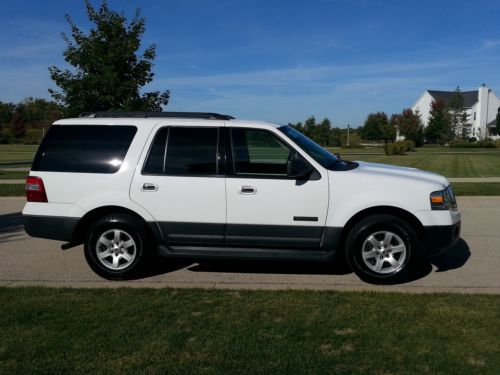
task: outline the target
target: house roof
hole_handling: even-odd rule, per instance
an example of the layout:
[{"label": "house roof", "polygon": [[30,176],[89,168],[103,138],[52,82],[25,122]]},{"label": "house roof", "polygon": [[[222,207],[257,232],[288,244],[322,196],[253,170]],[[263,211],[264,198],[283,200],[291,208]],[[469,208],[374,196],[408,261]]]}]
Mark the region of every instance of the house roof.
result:
[{"label": "house roof", "polygon": [[[429,94],[436,100],[440,99],[444,101],[447,106],[454,95],[455,91],[444,91],[428,90]],[[478,102],[478,90],[474,91],[465,91],[461,92],[464,99],[464,107],[471,107]]]},{"label": "house roof", "polygon": [[496,125],[496,119],[493,119],[489,124],[488,122],[487,127],[495,127]]}]

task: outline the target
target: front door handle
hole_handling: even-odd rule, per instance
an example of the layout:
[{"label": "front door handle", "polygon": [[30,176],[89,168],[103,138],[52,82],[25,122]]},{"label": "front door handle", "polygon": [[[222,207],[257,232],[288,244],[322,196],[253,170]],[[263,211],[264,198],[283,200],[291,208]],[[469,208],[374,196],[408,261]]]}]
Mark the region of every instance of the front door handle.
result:
[{"label": "front door handle", "polygon": [[256,188],[252,186],[242,186],[240,191],[242,195],[243,194],[256,194]]},{"label": "front door handle", "polygon": [[144,183],[142,186],[142,190],[145,191],[151,192],[158,191],[158,185],[151,183]]}]

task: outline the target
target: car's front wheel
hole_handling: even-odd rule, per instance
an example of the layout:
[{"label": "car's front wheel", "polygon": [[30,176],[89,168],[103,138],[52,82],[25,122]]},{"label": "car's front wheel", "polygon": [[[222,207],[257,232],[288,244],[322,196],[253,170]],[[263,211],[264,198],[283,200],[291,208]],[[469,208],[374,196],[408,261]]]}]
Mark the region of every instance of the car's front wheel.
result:
[{"label": "car's front wheel", "polygon": [[417,253],[418,239],[412,227],[406,222],[397,217],[390,215],[372,215],[355,224],[349,233],[346,242],[346,260],[353,271],[363,280],[376,283],[401,281],[409,276],[417,262]]},{"label": "car's front wheel", "polygon": [[91,226],[87,233],[84,245],[85,256],[88,263],[92,270],[102,277],[113,280],[119,280],[132,278],[138,275],[146,261],[148,239],[144,224],[138,219],[130,215],[120,214],[109,215],[98,220]]}]

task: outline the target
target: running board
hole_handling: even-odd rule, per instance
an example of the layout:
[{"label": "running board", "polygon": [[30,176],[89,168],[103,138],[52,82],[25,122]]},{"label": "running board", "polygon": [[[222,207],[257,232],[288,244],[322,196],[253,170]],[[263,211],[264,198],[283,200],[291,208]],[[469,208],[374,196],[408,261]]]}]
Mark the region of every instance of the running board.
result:
[{"label": "running board", "polygon": [[335,253],[331,251],[311,250],[266,249],[262,248],[257,249],[251,248],[221,247],[189,246],[172,246],[158,245],[158,255],[165,257],[176,257],[191,258],[212,259],[216,258],[233,259],[242,259],[265,260],[275,259],[288,260],[330,260]]}]

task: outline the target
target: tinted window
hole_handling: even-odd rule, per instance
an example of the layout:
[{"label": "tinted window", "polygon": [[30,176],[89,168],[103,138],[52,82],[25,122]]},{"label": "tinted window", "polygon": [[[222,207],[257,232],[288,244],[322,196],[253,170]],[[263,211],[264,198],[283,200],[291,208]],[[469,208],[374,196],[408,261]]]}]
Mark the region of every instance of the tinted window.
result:
[{"label": "tinted window", "polygon": [[217,154],[218,132],[218,128],[171,127],[160,129],[155,137],[147,160],[144,169],[144,173],[175,175],[213,175],[217,174]]},{"label": "tinted window", "polygon": [[339,159],[331,153],[329,152],[301,133],[289,126],[283,126],[278,129],[290,138],[298,145],[310,156],[314,159],[320,164],[324,167],[329,169],[336,165],[339,161]]},{"label": "tinted window", "polygon": [[143,173],[148,174],[163,174],[165,166],[165,149],[167,136],[168,132],[168,128],[161,128],[157,133],[155,137],[151,146],[147,160],[144,167]]},{"label": "tinted window", "polygon": [[88,126],[74,125],[66,126],[54,125],[51,126],[38,151],[32,166],[32,170],[37,171],[71,172],[90,173],[113,173],[119,170],[135,134],[137,130],[135,126]]},{"label": "tinted window", "polygon": [[270,132],[262,130],[233,128],[232,127],[231,132],[233,151],[233,157],[235,173],[248,175],[259,174],[282,176],[287,176],[286,167],[291,151],[280,139]]}]

